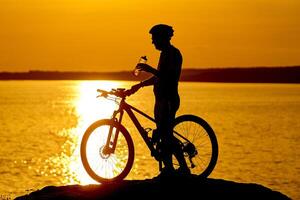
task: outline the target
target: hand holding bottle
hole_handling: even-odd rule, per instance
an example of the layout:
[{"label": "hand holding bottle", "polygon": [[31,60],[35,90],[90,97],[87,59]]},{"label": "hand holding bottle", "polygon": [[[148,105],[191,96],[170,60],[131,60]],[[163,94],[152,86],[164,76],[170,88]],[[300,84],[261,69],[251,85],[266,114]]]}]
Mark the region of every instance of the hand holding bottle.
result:
[{"label": "hand holding bottle", "polygon": [[147,60],[147,57],[146,56],[142,56],[139,60],[138,64],[137,65],[134,70],[133,74],[136,76],[138,76],[140,74],[141,70],[146,71],[144,70],[139,66],[146,65],[148,64],[146,64]]}]

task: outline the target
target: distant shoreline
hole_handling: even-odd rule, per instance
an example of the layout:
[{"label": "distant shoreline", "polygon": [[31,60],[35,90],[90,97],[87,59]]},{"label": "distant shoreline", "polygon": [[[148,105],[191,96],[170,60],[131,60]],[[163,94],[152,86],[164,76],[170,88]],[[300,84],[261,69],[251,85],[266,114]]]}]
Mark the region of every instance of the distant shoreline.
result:
[{"label": "distant shoreline", "polygon": [[[243,83],[300,83],[300,66],[291,66],[289,67],[264,67],[234,68],[216,68],[194,69],[183,69],[181,75],[180,81],[195,82],[220,82]],[[144,80],[148,75],[143,73],[138,77],[133,76],[131,71],[107,72],[74,72],[52,71],[30,71],[26,72],[0,72],[0,80],[120,80],[137,81]]]}]

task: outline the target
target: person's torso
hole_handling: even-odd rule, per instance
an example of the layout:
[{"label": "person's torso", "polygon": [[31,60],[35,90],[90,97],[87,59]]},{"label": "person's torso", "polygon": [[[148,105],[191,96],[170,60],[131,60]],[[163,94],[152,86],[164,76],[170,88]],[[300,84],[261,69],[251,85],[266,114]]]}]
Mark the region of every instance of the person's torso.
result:
[{"label": "person's torso", "polygon": [[176,48],[171,45],[169,48],[161,52],[161,53],[157,70],[158,70],[159,74],[159,75],[155,82],[154,87],[154,93],[156,98],[161,99],[159,98],[170,99],[170,100],[174,99],[179,98],[178,91],[178,84],[180,76],[182,63],[182,57],[180,51]]}]

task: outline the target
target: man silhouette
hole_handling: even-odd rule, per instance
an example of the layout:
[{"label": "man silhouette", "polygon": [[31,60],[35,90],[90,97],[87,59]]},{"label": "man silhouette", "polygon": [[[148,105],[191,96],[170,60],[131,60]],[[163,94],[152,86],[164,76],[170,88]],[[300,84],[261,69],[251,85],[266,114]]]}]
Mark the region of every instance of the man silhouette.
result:
[{"label": "man silhouette", "polygon": [[173,123],[175,116],[180,104],[180,100],[178,92],[178,86],[182,65],[182,56],[179,50],[172,45],[170,41],[174,31],[172,27],[164,24],[159,24],[152,27],[149,32],[152,36],[152,42],[157,50],[161,51],[158,65],[156,69],[145,63],[139,63],[136,68],[154,75],[152,77],[133,86],[130,91],[135,92],[142,87],[147,86],[154,85],[155,104],[154,113],[157,128],[157,132],[161,139],[161,154],[164,167],[161,172],[161,175],[166,176],[172,176],[175,171],[172,162],[172,154],[174,154],[179,162],[180,166],[177,172],[181,174],[191,174],[182,152],[178,143],[173,135]]}]

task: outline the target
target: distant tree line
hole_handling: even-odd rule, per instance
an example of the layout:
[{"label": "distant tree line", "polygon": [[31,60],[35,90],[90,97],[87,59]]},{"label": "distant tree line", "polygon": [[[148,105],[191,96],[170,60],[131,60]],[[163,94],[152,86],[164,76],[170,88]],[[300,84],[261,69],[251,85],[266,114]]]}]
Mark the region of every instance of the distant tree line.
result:
[{"label": "distant tree line", "polygon": [[[203,82],[226,82],[241,83],[245,82],[250,83],[300,83],[300,66],[293,66],[291,67],[263,67],[241,68],[217,68],[195,69],[183,69],[180,80],[182,81]],[[71,72],[49,71],[31,71],[27,72],[0,72],[0,80],[126,80],[139,81],[144,79],[148,76],[146,73],[142,73],[141,76],[137,77],[133,76],[131,71],[109,72]]]}]

